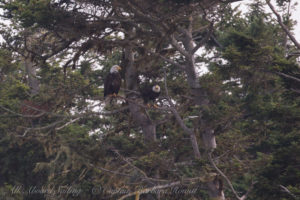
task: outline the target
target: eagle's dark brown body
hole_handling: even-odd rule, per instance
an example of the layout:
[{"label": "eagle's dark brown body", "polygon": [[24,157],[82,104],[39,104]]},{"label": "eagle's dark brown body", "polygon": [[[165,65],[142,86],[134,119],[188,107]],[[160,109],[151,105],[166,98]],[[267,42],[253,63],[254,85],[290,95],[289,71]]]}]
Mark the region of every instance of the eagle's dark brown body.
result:
[{"label": "eagle's dark brown body", "polygon": [[140,90],[140,92],[145,104],[146,104],[150,101],[152,101],[152,102],[156,100],[156,98],[158,98],[160,94],[160,90],[159,92],[154,92],[152,88],[153,88],[154,85],[147,85],[143,87]]},{"label": "eagle's dark brown body", "polygon": [[104,84],[104,97],[108,96],[106,95],[118,94],[121,84],[121,77],[119,73],[109,73],[106,78]]}]

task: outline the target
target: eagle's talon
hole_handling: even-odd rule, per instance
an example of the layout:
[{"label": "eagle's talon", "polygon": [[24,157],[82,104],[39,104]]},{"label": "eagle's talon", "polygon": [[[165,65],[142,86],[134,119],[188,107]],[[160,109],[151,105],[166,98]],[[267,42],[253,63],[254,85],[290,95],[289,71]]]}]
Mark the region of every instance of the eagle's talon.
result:
[{"label": "eagle's talon", "polygon": [[[156,98],[158,98],[160,94],[160,86],[156,84],[149,84],[151,85],[147,85],[141,88],[140,92],[142,97],[144,101],[144,105],[148,106],[146,107],[149,108],[158,108],[158,106],[154,105],[153,105]],[[151,104],[149,103],[150,101],[151,103]]]}]

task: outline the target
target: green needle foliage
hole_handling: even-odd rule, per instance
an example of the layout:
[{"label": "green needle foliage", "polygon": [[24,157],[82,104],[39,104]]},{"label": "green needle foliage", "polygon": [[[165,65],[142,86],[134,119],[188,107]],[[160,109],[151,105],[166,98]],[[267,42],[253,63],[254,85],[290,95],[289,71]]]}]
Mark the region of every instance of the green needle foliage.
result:
[{"label": "green needle foliage", "polygon": [[[0,199],[34,200],[71,199],[118,199],[128,195],[125,199],[221,199],[224,191],[226,199],[237,199],[235,192],[229,187],[228,180],[240,197],[248,192],[247,200],[300,199],[300,78],[299,59],[295,53],[299,50],[289,39],[276,20],[263,9],[265,1],[252,1],[245,16],[236,8],[232,8],[228,2],[171,0],[149,1],[134,0],[124,1],[63,0],[59,1],[41,0],[0,1],[4,14],[2,19],[11,20],[9,25],[2,25],[0,30],[4,40],[0,50]],[[113,65],[120,65],[123,82],[118,96],[110,99],[103,99],[105,77]],[[144,105],[138,89],[153,82],[160,84],[161,95],[156,101],[158,109]],[[213,130],[217,145],[215,149],[208,149],[204,134],[209,130]],[[149,141],[145,140],[145,127],[154,127],[156,140]],[[191,87],[189,65],[195,66],[195,79],[200,88]],[[195,54],[190,54],[186,47],[190,44],[194,46],[200,43],[203,48]],[[283,16],[288,29],[292,30],[294,24],[288,13]],[[278,1],[278,8],[286,9],[291,1]],[[201,158],[195,157],[195,146],[191,142],[194,135]],[[189,30],[193,31],[185,38]],[[218,195],[214,195],[212,191],[217,191]],[[204,68],[207,73],[200,73]]]}]

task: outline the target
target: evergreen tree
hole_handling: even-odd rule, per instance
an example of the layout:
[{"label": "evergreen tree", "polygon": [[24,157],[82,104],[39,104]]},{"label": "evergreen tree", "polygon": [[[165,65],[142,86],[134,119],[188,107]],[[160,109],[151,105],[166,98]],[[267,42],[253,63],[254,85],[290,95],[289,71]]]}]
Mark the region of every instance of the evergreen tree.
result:
[{"label": "evergreen tree", "polygon": [[[117,1],[88,1],[13,0],[1,2],[5,18],[10,21],[9,26],[2,25],[1,33],[5,41],[0,49],[0,128],[1,158],[0,185],[1,197],[5,199],[141,199],[219,199],[291,199],[299,197],[299,113],[299,66],[296,55],[290,53],[297,51],[297,45],[277,21],[263,9],[265,2],[253,1],[244,17],[237,8],[231,8],[230,1],[148,1],[143,0]],[[120,65],[123,82],[120,93],[109,104],[103,97],[104,78],[112,65]],[[140,92],[144,84],[157,83],[161,88],[161,94],[156,102],[157,108],[144,105]],[[293,26],[288,13],[284,18],[284,23],[289,31]],[[278,5],[284,7],[290,5],[285,1],[279,1]],[[199,74],[206,66],[209,72],[205,74]]]}]

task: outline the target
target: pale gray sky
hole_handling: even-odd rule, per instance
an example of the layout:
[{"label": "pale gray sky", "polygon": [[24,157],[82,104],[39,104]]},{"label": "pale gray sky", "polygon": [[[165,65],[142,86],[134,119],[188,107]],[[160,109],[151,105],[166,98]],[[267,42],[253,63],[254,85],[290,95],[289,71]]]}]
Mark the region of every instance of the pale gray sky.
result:
[{"label": "pale gray sky", "polygon": [[292,18],[293,16],[293,19],[297,21],[298,25],[297,23],[296,28],[294,32],[296,37],[299,43],[300,39],[300,5],[298,2],[298,5],[296,6],[296,10],[297,11],[293,12]]}]

